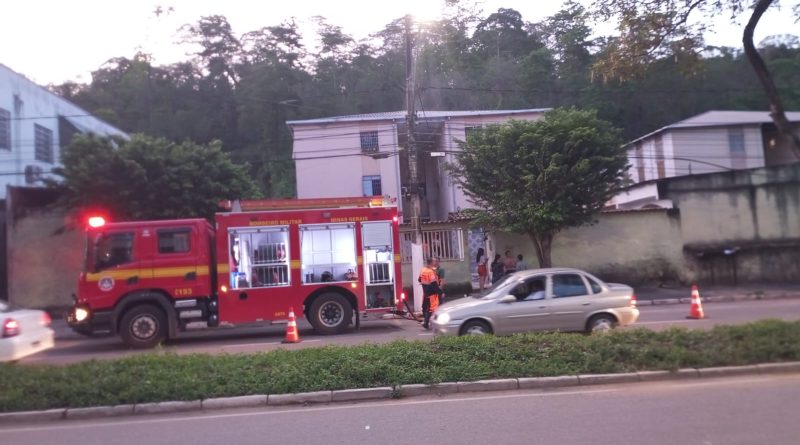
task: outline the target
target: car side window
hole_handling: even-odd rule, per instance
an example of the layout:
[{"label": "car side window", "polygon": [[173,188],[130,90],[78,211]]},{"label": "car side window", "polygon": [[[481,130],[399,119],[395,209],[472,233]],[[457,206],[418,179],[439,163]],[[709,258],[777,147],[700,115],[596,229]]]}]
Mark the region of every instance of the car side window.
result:
[{"label": "car side window", "polygon": [[526,295],[524,299],[527,301],[537,300],[541,300],[545,299],[546,291],[545,293],[546,285],[546,277],[542,276],[541,277],[537,277],[526,280],[526,284],[527,290]]},{"label": "car side window", "polygon": [[594,294],[598,294],[602,292],[602,288],[600,284],[595,280],[591,278],[587,277],[587,279],[590,285],[592,293]]},{"label": "car side window", "polygon": [[133,261],[133,254],[134,232],[120,232],[118,233],[108,233],[99,236],[95,243],[95,271],[99,271],[127,263]]},{"label": "car side window", "polygon": [[577,274],[558,274],[552,276],[552,290],[554,298],[559,298],[576,296],[587,295],[587,289],[582,277]]}]

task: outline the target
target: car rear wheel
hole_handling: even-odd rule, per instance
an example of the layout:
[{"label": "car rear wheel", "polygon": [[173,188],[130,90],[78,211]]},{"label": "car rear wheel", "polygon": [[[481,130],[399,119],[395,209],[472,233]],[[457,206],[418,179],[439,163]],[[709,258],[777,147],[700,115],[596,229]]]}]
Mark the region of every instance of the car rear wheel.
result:
[{"label": "car rear wheel", "polygon": [[591,333],[603,333],[608,332],[615,328],[617,324],[616,320],[613,316],[606,314],[600,314],[592,317],[587,324],[587,331]]},{"label": "car rear wheel", "polygon": [[139,305],[128,310],[121,319],[119,329],[120,335],[123,340],[129,347],[140,349],[151,348],[162,342],[166,338],[167,326],[167,321],[165,315],[161,309],[151,305]]},{"label": "car rear wheel", "polygon": [[478,336],[483,335],[488,335],[493,333],[491,327],[485,322],[478,320],[473,320],[464,324],[461,330],[461,335],[474,335]]},{"label": "car rear wheel", "polygon": [[341,333],[345,331],[353,317],[353,310],[351,305],[343,295],[336,293],[325,293],[316,299],[312,305],[309,314],[309,321],[317,332],[326,335]]}]

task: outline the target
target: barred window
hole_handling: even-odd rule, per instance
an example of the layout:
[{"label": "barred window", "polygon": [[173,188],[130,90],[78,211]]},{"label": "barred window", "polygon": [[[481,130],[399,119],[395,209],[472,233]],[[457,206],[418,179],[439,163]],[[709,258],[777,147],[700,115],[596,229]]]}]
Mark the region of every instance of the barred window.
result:
[{"label": "barred window", "polygon": [[9,111],[4,109],[0,108],[0,149],[11,150],[11,116]]},{"label": "barred window", "polygon": [[377,152],[379,148],[378,137],[378,131],[369,131],[367,132],[360,132],[360,136],[361,148],[362,152]]},{"label": "barred window", "polygon": [[52,130],[34,123],[35,136],[35,160],[50,163],[54,163],[53,140],[53,134]]},{"label": "barred window", "polygon": [[382,196],[381,178],[378,174],[374,176],[362,176],[362,182],[363,196]]}]

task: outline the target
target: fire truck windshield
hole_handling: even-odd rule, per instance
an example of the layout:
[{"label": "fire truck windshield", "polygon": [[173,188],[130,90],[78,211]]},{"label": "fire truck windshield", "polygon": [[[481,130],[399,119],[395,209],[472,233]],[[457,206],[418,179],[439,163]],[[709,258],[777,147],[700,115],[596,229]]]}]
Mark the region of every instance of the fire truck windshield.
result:
[{"label": "fire truck windshield", "polygon": [[86,260],[87,269],[92,272],[97,272],[130,262],[133,258],[133,244],[134,236],[133,232],[114,232],[110,233],[101,233],[96,235],[88,244],[87,261]]}]

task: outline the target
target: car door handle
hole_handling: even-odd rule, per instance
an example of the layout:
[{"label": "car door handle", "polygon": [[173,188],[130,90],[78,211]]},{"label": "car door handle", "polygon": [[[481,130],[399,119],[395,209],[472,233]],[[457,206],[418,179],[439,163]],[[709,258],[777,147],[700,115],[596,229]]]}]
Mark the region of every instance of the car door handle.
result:
[{"label": "car door handle", "polygon": [[133,285],[138,283],[139,279],[139,277],[137,276],[132,276],[127,279],[127,284],[129,285]]},{"label": "car door handle", "polygon": [[583,306],[588,306],[592,304],[589,302],[584,303],[580,304]]},{"label": "car door handle", "polygon": [[185,274],[184,279],[187,280],[196,280],[197,276],[196,272],[189,272]]},{"label": "car door handle", "polygon": [[548,306],[541,306],[537,307],[540,309],[544,309]]}]

